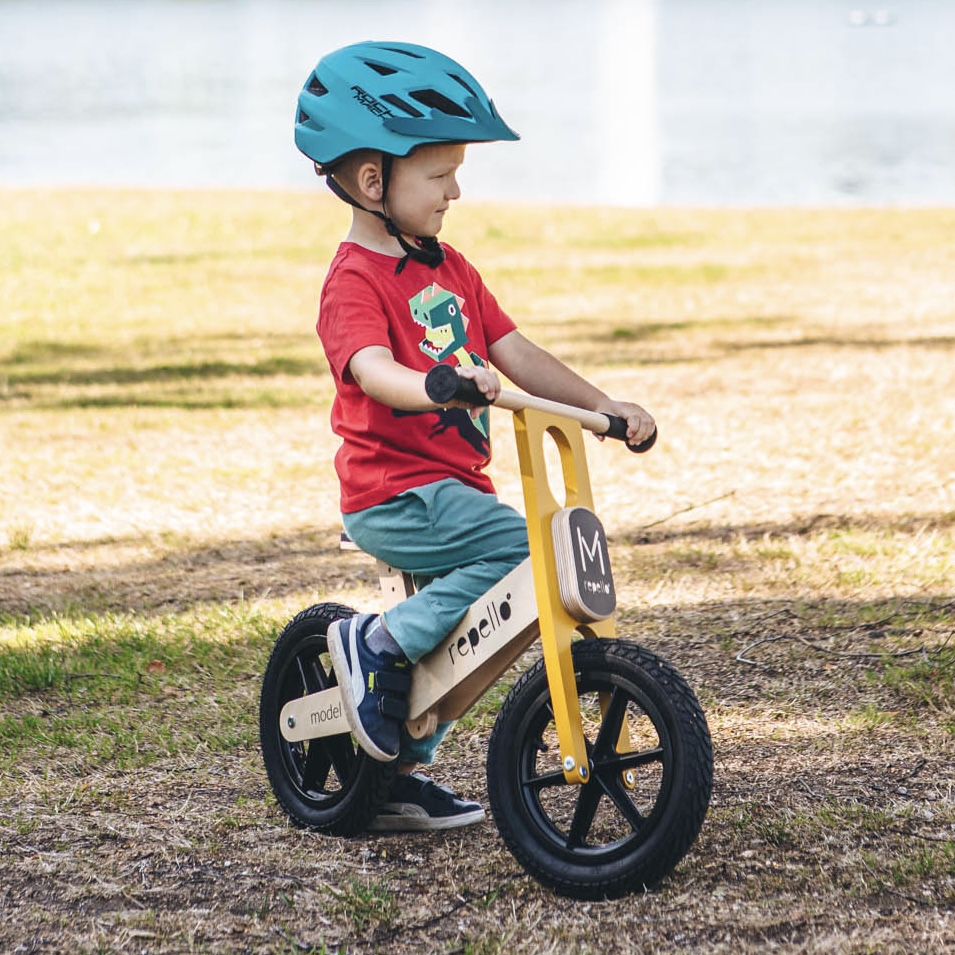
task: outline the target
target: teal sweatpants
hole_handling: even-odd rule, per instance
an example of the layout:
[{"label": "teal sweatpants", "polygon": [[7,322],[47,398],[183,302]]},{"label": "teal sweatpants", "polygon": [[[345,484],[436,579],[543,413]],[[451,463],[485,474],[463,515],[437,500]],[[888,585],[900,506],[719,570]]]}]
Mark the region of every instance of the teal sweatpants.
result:
[{"label": "teal sweatpants", "polygon": [[[415,594],[384,613],[385,626],[413,664],[438,645],[460,621],[471,605],[529,555],[525,518],[491,494],[485,493],[450,478],[401,493],[391,500],[359,512],[342,515],[346,532],[361,549],[396,568],[429,581]],[[451,724],[441,724],[433,736],[418,741],[404,733],[399,761],[432,763],[435,750]]]}]

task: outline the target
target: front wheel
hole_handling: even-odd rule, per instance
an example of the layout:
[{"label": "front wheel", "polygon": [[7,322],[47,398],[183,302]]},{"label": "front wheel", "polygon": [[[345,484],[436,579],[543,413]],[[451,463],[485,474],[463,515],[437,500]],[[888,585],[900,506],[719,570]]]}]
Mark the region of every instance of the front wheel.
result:
[{"label": "front wheel", "polygon": [[580,899],[613,898],[654,886],[670,873],[696,839],[708,807],[712,781],[712,746],[704,714],[693,692],[676,670],[657,656],[635,644],[619,640],[581,640],[571,646],[591,777],[585,786],[565,782],[545,667],[539,660],[511,690],[497,718],[489,745],[487,770],[489,798],[494,820],[507,846],[528,873],[561,894]]},{"label": "front wheel", "polygon": [[299,613],[285,628],[277,640],[266,668],[260,699],[260,740],[262,755],[271,786],[277,800],[295,825],[339,836],[353,835],[365,829],[385,800],[395,771],[395,764],[378,762],[362,751],[348,733],[298,742],[288,742],[281,734],[279,716],[284,705],[291,700],[334,686],[337,682],[327,652],[327,631],[332,622],[354,616],[355,611],[342,605],[325,603],[313,606]]}]

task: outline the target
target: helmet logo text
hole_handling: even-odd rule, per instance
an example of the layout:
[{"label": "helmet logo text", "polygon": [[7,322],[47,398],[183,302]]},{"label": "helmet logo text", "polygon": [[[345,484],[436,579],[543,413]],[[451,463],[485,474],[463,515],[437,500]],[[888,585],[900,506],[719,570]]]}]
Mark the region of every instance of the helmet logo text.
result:
[{"label": "helmet logo text", "polygon": [[373,96],[357,85],[350,87],[354,93],[354,98],[374,115],[384,117],[392,117],[393,115],[389,108],[383,104]]}]

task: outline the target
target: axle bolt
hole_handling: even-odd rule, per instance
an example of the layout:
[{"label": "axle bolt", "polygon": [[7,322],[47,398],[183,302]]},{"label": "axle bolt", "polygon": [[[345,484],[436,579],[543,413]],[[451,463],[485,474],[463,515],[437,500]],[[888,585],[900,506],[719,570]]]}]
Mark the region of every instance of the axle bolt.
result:
[{"label": "axle bolt", "polygon": [[296,724],[295,716],[289,716],[287,719],[287,724],[290,729],[294,728]]},{"label": "axle bolt", "polygon": [[566,756],[563,762],[563,767],[566,772],[572,772],[576,766],[575,759],[571,756]]}]

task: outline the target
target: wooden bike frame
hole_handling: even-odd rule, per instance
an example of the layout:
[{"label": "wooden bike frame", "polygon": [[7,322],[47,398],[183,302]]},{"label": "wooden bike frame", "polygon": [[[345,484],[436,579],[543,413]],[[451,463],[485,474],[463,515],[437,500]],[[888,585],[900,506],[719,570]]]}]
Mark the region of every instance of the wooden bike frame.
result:
[{"label": "wooden bike frame", "polygon": [[[541,642],[559,742],[561,764],[567,783],[587,783],[589,768],[571,652],[571,643],[576,633],[591,637],[614,637],[613,617],[583,623],[570,615],[561,597],[552,531],[553,518],[562,508],[578,507],[594,510],[582,428],[601,433],[607,431],[607,416],[505,390],[494,405],[514,412],[514,423],[527,522],[530,556],[474,603],[459,625],[432,651],[414,666],[408,729],[417,738],[431,734],[438,722],[457,719],[477,701],[539,636]],[[290,743],[349,732],[337,686],[287,702],[279,716],[282,736]],[[386,608],[415,592],[410,577],[379,561],[378,568]],[[558,450],[565,501],[558,501],[549,483],[545,449],[551,441]],[[626,740],[621,739],[618,750],[628,750]]]}]

